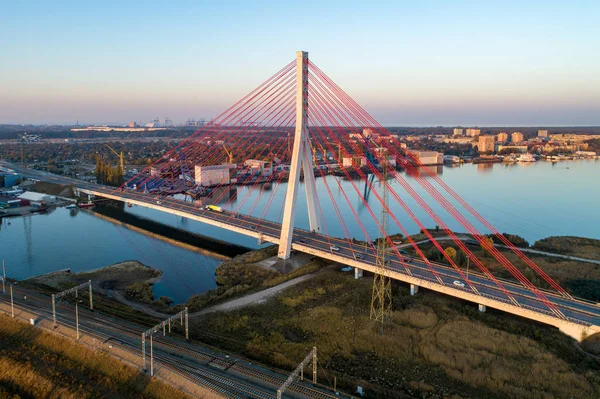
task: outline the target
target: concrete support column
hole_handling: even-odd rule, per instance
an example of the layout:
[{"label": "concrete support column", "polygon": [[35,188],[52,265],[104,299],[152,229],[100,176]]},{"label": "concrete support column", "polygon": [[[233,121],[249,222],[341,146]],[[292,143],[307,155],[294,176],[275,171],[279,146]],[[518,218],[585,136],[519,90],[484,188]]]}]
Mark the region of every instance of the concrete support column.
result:
[{"label": "concrete support column", "polygon": [[363,270],[358,268],[354,268],[355,279],[359,279],[359,278],[363,277]]},{"label": "concrete support column", "polygon": [[419,286],[414,284],[410,284],[410,295],[413,296],[418,292]]},{"label": "concrete support column", "polygon": [[479,312],[483,312],[482,313],[486,311],[486,306],[481,304],[479,304],[478,307]]},{"label": "concrete support column", "polygon": [[290,255],[294,225],[297,195],[301,169],[304,171],[306,196],[310,231],[317,232],[321,231],[317,214],[317,201],[312,156],[307,125],[308,119],[308,53],[300,51],[296,53],[296,120],[294,140],[287,191],[285,198],[278,257],[282,259],[288,259]]}]

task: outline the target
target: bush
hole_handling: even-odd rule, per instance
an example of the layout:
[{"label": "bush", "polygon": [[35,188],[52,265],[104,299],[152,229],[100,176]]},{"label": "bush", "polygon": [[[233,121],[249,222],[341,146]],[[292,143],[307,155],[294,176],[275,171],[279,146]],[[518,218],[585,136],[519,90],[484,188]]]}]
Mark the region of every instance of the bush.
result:
[{"label": "bush", "polygon": [[147,282],[136,282],[127,287],[125,291],[125,296],[130,299],[143,303],[151,303],[154,298],[151,284]]}]

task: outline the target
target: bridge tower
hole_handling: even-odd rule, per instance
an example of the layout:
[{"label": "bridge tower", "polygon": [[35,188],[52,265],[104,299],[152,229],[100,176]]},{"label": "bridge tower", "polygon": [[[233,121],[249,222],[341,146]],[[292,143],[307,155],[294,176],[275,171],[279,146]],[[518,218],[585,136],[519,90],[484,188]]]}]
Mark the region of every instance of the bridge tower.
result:
[{"label": "bridge tower", "polygon": [[376,325],[379,325],[380,333],[383,333],[385,319],[391,311],[392,297],[391,280],[388,273],[388,264],[389,260],[386,259],[387,243],[386,237],[387,235],[387,228],[389,215],[387,210],[388,202],[388,194],[387,185],[388,167],[387,154],[385,154],[381,163],[382,169],[382,177],[381,181],[383,194],[382,192],[381,226],[381,233],[377,245],[376,263],[377,271],[374,277],[372,291],[372,299],[370,313],[370,318],[375,321]]},{"label": "bridge tower", "polygon": [[316,232],[321,231],[316,208],[317,202],[314,173],[312,158],[312,152],[309,141],[309,134],[307,126],[308,116],[308,52],[298,51],[296,55],[296,116],[295,131],[287,192],[285,201],[278,256],[283,259],[289,258],[291,249],[296,207],[296,203],[301,167],[304,175],[304,183],[306,194],[310,230]]}]

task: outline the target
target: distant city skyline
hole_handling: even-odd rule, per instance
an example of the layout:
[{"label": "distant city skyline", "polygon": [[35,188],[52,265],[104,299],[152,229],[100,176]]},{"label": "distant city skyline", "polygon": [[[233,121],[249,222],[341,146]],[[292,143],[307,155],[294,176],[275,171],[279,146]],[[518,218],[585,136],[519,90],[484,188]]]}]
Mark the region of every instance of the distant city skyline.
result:
[{"label": "distant city skyline", "polygon": [[129,2],[106,1],[96,4],[62,1],[41,1],[34,5],[14,2],[4,5],[0,21],[0,50],[4,56],[0,68],[0,123],[48,124],[125,124],[131,121],[147,123],[160,115],[181,123],[189,118],[211,119],[293,59],[296,50],[308,50],[311,60],[385,126],[523,126],[600,126],[600,54],[595,50],[600,36],[600,6],[597,2],[533,1],[525,3],[514,1],[434,1],[412,2],[308,1],[296,4],[263,1],[255,2],[232,1],[225,4],[182,1],[173,6],[159,1]]}]

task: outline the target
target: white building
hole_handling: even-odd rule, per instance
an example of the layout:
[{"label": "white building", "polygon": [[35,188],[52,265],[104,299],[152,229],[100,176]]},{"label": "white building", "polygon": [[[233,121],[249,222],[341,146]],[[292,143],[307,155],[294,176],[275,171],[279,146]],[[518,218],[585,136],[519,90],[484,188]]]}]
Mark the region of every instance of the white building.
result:
[{"label": "white building", "polygon": [[444,155],[436,151],[412,151],[412,150],[408,152],[415,157],[419,165],[440,165],[444,163]]},{"label": "white building", "polygon": [[197,185],[208,186],[212,186],[232,183],[232,172],[238,166],[235,164],[222,164],[224,165],[205,166],[195,165],[195,182]]},{"label": "white building", "polygon": [[463,134],[463,129],[461,128],[454,128],[453,131],[453,135],[456,136],[462,136]]},{"label": "white building", "polygon": [[37,202],[48,201],[51,199],[50,195],[31,191],[27,191],[19,195],[17,198]]}]

